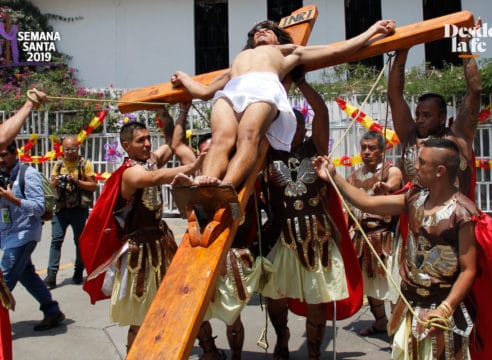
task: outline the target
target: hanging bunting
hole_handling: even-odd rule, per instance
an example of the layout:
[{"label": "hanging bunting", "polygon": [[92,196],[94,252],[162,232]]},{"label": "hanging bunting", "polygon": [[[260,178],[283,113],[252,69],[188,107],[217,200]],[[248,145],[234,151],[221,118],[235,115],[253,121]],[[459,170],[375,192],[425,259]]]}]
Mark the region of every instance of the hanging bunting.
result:
[{"label": "hanging bunting", "polygon": [[488,159],[477,159],[475,160],[476,166],[477,168],[484,169],[492,169],[492,160]]},{"label": "hanging bunting", "polygon": [[104,122],[107,113],[107,109],[103,109],[100,113],[93,118],[87,127],[81,130],[80,132],[77,136],[77,138],[79,145],[83,143],[90,134]]},{"label": "hanging bunting", "polygon": [[392,129],[386,128],[372,120],[369,116],[352,105],[346,102],[342,99],[337,97],[335,100],[341,109],[348,115],[352,118],[359,122],[363,127],[367,129],[378,133],[384,136],[385,134],[387,142],[390,148],[397,144],[401,143],[400,142],[396,134]]},{"label": "hanging bunting", "polygon": [[[32,134],[29,139],[18,151],[19,158],[23,162],[38,164],[57,159],[62,156],[63,156],[62,145],[58,137],[51,135],[50,140],[53,145],[53,150],[49,151],[44,156],[32,156],[28,154],[38,139],[38,134]],[[77,140],[79,145],[83,143],[92,132],[104,122],[107,112],[104,108],[98,115],[94,117],[87,127],[82,130],[77,136]]]},{"label": "hanging bunting", "polygon": [[492,103],[491,103],[485,107],[485,108],[480,111],[479,116],[479,121],[482,122],[487,120],[491,117],[492,113],[490,109],[491,109]]}]

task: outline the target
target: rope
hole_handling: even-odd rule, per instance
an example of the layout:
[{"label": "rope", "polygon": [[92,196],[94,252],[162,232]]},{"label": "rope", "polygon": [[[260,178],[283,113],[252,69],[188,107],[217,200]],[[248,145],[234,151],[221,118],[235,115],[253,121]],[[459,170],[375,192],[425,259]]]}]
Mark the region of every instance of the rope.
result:
[{"label": "rope", "polygon": [[153,102],[131,101],[114,100],[110,99],[98,99],[84,98],[74,97],[50,96],[46,95],[48,99],[61,100],[68,100],[89,102],[106,103],[136,104],[151,105],[162,106],[166,104],[167,103],[159,102]]},{"label": "rope", "polygon": [[[31,89],[33,90],[28,90],[27,92],[27,96],[34,104],[39,105],[40,105],[40,99],[39,101],[40,96],[39,91],[35,88]],[[35,97],[33,96],[34,94],[35,96]]]},{"label": "rope", "polygon": [[[262,272],[262,277],[264,270],[264,261],[262,247],[261,222],[260,220],[261,214],[258,204],[258,199],[257,195],[256,186],[252,185],[254,186],[253,191],[254,200],[255,204],[256,215],[257,229],[257,233],[259,245],[259,253]],[[260,304],[262,311],[265,311],[265,326],[261,333],[259,338],[257,341],[257,345],[262,348],[267,352],[269,347],[268,338],[268,314],[267,310],[263,308],[263,296],[259,292],[260,300]],[[268,306],[268,304],[265,305]]]},{"label": "rope", "polygon": [[[163,102],[155,102],[133,101],[127,101],[108,99],[97,99],[76,97],[60,96],[56,96],[46,95],[46,99],[59,100],[63,100],[80,101],[87,102],[106,103],[129,104],[153,105],[158,106],[164,106],[167,104]],[[40,96],[39,91],[35,88],[27,91],[27,97],[34,103],[39,106],[41,104],[39,100]],[[192,103],[191,105],[199,115],[200,117],[206,121],[208,121],[207,117],[198,109],[196,105]]]},{"label": "rope", "polygon": [[[384,145],[384,150],[382,156],[382,161],[383,165],[382,170],[380,174],[379,179],[381,181],[383,176],[385,163],[386,163],[386,154],[387,150],[386,148],[387,140],[386,135],[387,137],[387,129],[389,110],[389,104],[387,100],[386,105],[385,117],[383,133]],[[389,64],[390,64],[389,68],[391,69],[391,60],[394,55],[393,53],[393,55],[389,55],[387,62]]]},{"label": "rope", "polygon": [[[108,99],[96,99],[77,97],[60,96],[56,96],[46,95],[46,99],[59,100],[64,100],[79,101],[88,102],[107,103],[138,104],[162,106],[166,104],[163,102],[153,102],[131,101],[127,101]],[[39,100],[40,96],[39,91],[35,88],[27,91],[27,96],[34,104],[41,105]],[[36,97],[32,96],[35,95]]]},{"label": "rope", "polygon": [[360,107],[358,107],[357,111],[356,116],[353,116],[353,118],[349,125],[345,131],[339,139],[333,146],[331,152],[327,155],[331,158],[333,154],[340,144],[342,140],[346,137],[349,131],[355,122],[363,106],[365,105],[372,94],[376,86],[384,73],[385,70],[388,64],[387,60],[375,81]]}]

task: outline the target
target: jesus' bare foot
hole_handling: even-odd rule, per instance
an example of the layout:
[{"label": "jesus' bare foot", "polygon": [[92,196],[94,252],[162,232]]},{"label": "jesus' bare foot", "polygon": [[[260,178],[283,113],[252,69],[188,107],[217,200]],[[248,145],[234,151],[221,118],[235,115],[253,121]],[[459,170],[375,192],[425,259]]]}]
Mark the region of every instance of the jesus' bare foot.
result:
[{"label": "jesus' bare foot", "polygon": [[188,187],[193,186],[217,186],[221,184],[220,179],[213,177],[202,175],[198,176],[193,179],[193,178],[183,173],[178,173],[173,180],[171,184],[174,186]]},{"label": "jesus' bare foot", "polygon": [[193,180],[194,179],[183,173],[178,173],[173,180],[171,184],[171,185],[176,186],[190,186],[195,185]]},{"label": "jesus' bare foot", "polygon": [[208,176],[206,175],[200,175],[195,178],[193,182],[194,184],[192,185],[203,186],[208,186],[219,185],[221,184],[221,180],[217,178]]}]

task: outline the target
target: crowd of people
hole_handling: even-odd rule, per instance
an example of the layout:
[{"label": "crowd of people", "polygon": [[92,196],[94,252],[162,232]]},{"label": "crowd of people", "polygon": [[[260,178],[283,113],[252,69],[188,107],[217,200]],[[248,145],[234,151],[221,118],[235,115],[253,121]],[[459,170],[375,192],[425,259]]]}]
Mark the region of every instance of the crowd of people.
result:
[{"label": "crowd of people", "polygon": [[[306,317],[307,359],[321,359],[326,320],[332,318],[331,302],[348,300],[348,309],[339,309],[341,316],[349,317],[361,306],[356,304],[365,294],[375,323],[358,334],[363,337],[386,331],[391,338],[393,359],[468,359],[471,352],[478,360],[490,348],[487,340],[476,331],[473,350],[470,337],[475,310],[468,300],[474,281],[482,272],[479,266],[480,247],[475,234],[475,224],[481,213],[473,201],[472,154],[481,96],[481,79],[474,58],[463,59],[467,91],[455,120],[446,128],[446,102],[440,94],[424,94],[419,98],[414,118],[403,96],[407,49],[397,51],[389,76],[388,95],[394,127],[402,145],[401,167],[384,160],[385,138],[370,130],[360,138],[360,153],[363,164],[346,179],[338,174],[328,155],[330,129],[326,101],[306,82],[303,67],[320,58],[344,57],[364,46],[373,34],[391,35],[395,25],[393,21],[381,20],[340,48],[325,46],[306,47],[293,45],[288,34],[271,21],[259,23],[248,34],[248,43],[226,73],[206,87],[179,70],[170,79],[177,86],[183,86],[195,97],[213,100],[210,137],[203,138],[196,153],[184,141],[189,103],[178,104],[176,125],[166,110],[157,109],[157,115],[164,124],[165,144],[152,151],[150,132],[144,124],[132,121],[120,129],[120,142],[128,157],[108,180],[94,205],[91,197],[97,186],[92,162],[81,157],[75,135],[63,138],[63,158],[54,165],[50,181],[57,194],[47,275],[43,282],[34,270],[30,255],[41,237],[44,202],[40,174],[28,165],[24,189],[19,186],[20,163],[15,138],[31,109],[47,98],[41,91],[29,99],[18,113],[0,125],[0,170],[7,175],[8,183],[0,189],[1,286],[2,316],[16,305],[11,292],[19,281],[37,300],[45,317],[33,330],[48,330],[61,324],[66,317],[49,291],[56,287],[61,248],[68,226],[72,226],[76,251],[72,284],[83,284],[93,302],[110,298],[110,321],[129,327],[127,345],[130,349],[177,248],[172,231],[162,217],[161,185],[197,186],[229,184],[239,190],[257,160],[259,144],[265,136],[271,145],[263,171],[258,176],[258,203],[269,219],[257,230],[257,208],[245,212],[245,219],[227,256],[228,263],[221,278],[197,337],[205,359],[224,359],[226,354],[215,346],[209,318],[224,320],[233,359],[240,359],[245,333],[239,314],[255,291],[266,297],[267,311],[277,336],[273,359],[289,359],[288,309],[298,308]],[[283,82],[287,77],[299,89],[313,110],[312,133],[307,138],[304,116],[291,108]],[[345,222],[335,186],[350,204],[348,212],[354,215]],[[165,166],[174,154],[182,163],[178,167]],[[2,338],[10,332],[2,321]],[[402,189],[406,182],[413,184],[403,193]],[[401,285],[396,290],[389,277]],[[264,241],[258,245],[258,231]]]}]

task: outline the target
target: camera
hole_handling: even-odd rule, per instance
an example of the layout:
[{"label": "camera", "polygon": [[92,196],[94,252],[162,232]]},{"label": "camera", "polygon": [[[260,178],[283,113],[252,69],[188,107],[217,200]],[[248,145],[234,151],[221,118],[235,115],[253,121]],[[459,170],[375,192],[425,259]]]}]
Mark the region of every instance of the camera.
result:
[{"label": "camera", "polygon": [[7,185],[9,184],[9,174],[8,174],[4,172],[0,172],[0,187],[7,189]]},{"label": "camera", "polygon": [[58,187],[65,190],[65,189],[70,188],[72,187],[67,185],[69,185],[73,182],[72,177],[73,176],[65,174],[61,174],[57,176],[57,178],[59,182]]}]

